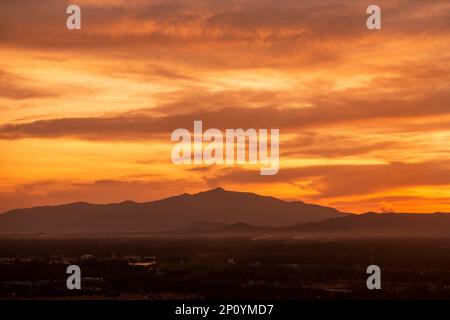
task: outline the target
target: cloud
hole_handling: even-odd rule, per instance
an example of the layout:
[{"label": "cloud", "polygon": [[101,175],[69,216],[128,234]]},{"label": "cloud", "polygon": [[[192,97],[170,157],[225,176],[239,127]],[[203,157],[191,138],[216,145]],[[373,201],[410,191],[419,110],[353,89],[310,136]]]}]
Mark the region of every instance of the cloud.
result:
[{"label": "cloud", "polygon": [[287,168],[281,168],[277,175],[262,177],[258,176],[258,171],[239,169],[225,169],[214,176],[209,175],[204,177],[210,186],[223,183],[246,184],[268,184],[281,182],[285,183],[303,181],[310,181],[316,190],[318,195],[309,197],[314,200],[369,194],[376,192],[392,190],[405,187],[430,186],[445,186],[449,184],[450,178],[450,161],[431,161],[418,163],[409,163],[395,162],[387,164],[371,165],[328,165]]},{"label": "cloud", "polygon": [[32,81],[23,77],[7,72],[3,70],[0,70],[0,97],[10,99],[16,100],[20,100],[40,98],[56,97],[60,94],[50,89],[41,88],[31,83]]},{"label": "cloud", "polygon": [[[322,41],[338,41],[344,39],[353,39],[370,36],[365,26],[367,1],[317,1],[271,0],[262,2],[250,0],[228,1],[211,1],[207,0],[195,1],[104,1],[97,3],[90,1],[79,1],[83,16],[83,36],[79,33],[68,33],[63,22],[66,3],[58,0],[43,0],[38,2],[30,0],[2,0],[0,20],[3,32],[2,37],[7,44],[32,46],[71,47],[72,50],[89,47],[106,47],[112,44],[127,44],[133,46],[145,43],[149,45],[167,45],[181,47],[189,43],[240,43],[244,44],[249,42],[298,48],[301,42],[312,42],[316,46]],[[448,34],[448,15],[450,8],[449,2],[438,0],[432,2],[407,0],[394,2],[385,0],[377,2],[383,9],[383,26],[391,32],[388,36],[425,34],[431,35]]]},{"label": "cloud", "polygon": [[450,92],[440,92],[432,96],[415,101],[409,101],[386,99],[371,101],[354,100],[350,99],[339,101],[322,101],[315,107],[281,109],[273,107],[251,108],[228,107],[216,110],[198,110],[188,113],[152,116],[146,112],[100,117],[66,118],[42,120],[26,123],[0,125],[0,139],[39,138],[56,138],[67,137],[91,140],[132,140],[161,138],[178,128],[192,128],[194,120],[202,120],[205,128],[279,128],[287,131],[294,130],[303,130],[309,127],[325,126],[365,120],[384,119],[410,119],[416,117],[426,117],[442,115],[448,115],[450,111],[447,103],[450,99]]},{"label": "cloud", "polygon": [[[395,141],[395,139],[388,140],[384,139],[380,141],[371,141],[367,136],[363,139],[350,135],[327,134],[314,132],[306,132],[297,134],[293,139],[283,142],[283,149],[281,152],[281,157],[288,157],[315,156],[332,158],[348,156],[364,155],[382,150],[394,149],[402,147],[406,147],[407,142],[403,141]],[[407,146],[411,148],[411,143]]]}]

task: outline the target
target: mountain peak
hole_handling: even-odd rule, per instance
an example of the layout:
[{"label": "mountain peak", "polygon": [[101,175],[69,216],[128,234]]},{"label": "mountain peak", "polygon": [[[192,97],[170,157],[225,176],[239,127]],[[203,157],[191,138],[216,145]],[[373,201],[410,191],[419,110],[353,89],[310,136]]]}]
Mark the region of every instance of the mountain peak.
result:
[{"label": "mountain peak", "polygon": [[220,187],[218,187],[204,191],[199,192],[193,195],[221,195],[226,193],[230,193],[230,191],[228,191]]},{"label": "mountain peak", "polygon": [[210,190],[210,191],[215,192],[226,192],[226,190],[220,187],[216,187],[216,188]]}]

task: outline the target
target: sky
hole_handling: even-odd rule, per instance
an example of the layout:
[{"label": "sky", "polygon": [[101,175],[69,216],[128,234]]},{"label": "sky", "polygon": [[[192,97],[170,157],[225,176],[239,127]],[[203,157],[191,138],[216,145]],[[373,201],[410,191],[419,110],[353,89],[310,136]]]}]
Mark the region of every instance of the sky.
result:
[{"label": "sky", "polygon": [[[376,1],[382,11],[382,30],[367,30],[366,25],[368,1],[214,0],[163,1],[123,0],[1,0],[0,6],[0,212],[15,208],[83,201],[104,203],[128,200],[148,201],[183,193],[192,193],[218,187],[331,206],[346,212],[423,212],[450,211],[450,2],[446,0]],[[262,176],[256,165],[174,165],[171,160],[171,132],[180,127],[193,131],[193,120],[203,120],[203,128],[280,128],[280,169],[277,175]],[[67,30],[65,9],[71,3],[81,7],[81,30]]]}]

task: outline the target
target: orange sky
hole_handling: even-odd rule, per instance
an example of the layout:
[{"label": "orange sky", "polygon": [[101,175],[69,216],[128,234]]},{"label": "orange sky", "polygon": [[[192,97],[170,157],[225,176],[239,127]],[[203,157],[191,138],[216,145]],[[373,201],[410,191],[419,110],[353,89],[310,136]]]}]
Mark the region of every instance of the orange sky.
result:
[{"label": "orange sky", "polygon": [[[0,212],[13,208],[78,201],[113,202],[128,199],[143,201],[220,186],[226,189],[248,191],[331,206],[350,212],[382,211],[411,212],[450,211],[450,5],[449,1],[376,1],[382,9],[382,31],[368,31],[365,24],[367,1],[246,1],[206,0],[172,1],[78,0],[69,2],[80,5],[82,12],[82,31],[68,31],[65,25],[67,0],[1,0],[0,8]],[[194,120],[202,120],[204,128],[280,128],[280,172],[273,176],[260,176],[258,166],[174,166],[171,161],[170,133],[177,128],[192,128]]]}]

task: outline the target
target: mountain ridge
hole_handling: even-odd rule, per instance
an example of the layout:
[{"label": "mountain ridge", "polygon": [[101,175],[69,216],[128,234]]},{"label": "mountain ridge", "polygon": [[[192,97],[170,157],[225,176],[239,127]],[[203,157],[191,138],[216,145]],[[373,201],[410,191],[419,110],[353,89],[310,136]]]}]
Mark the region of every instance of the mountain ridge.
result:
[{"label": "mountain ridge", "polygon": [[290,202],[268,196],[264,196],[248,192],[227,191],[221,187],[192,194],[186,193],[153,201],[140,203],[128,200],[117,203],[103,204],[93,204],[85,202],[77,202],[60,205],[17,209],[10,210],[0,215],[0,233],[27,233],[46,232],[69,233],[92,233],[160,231],[181,228],[197,221],[208,221],[212,220],[218,223],[230,224],[240,222],[252,225],[266,225],[272,227],[278,227],[299,223],[319,221],[324,219],[346,215],[336,209],[297,201]]},{"label": "mountain ridge", "polygon": [[368,238],[419,238],[423,239],[432,238],[450,238],[450,213],[440,212],[424,214],[410,213],[379,213],[369,212],[369,213],[349,215],[340,217],[331,218],[316,222],[295,224],[290,226],[278,227],[258,226],[241,223],[236,223],[220,227],[200,230],[198,229],[192,229],[188,230],[192,235],[215,236],[245,236],[254,239],[282,238],[297,239],[332,239],[347,238],[351,239]]}]

